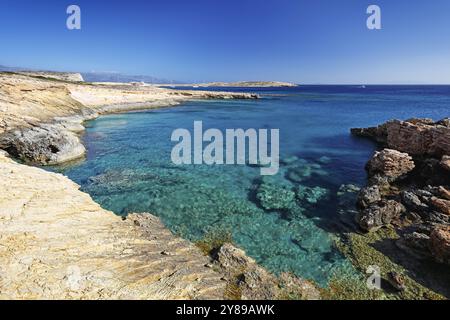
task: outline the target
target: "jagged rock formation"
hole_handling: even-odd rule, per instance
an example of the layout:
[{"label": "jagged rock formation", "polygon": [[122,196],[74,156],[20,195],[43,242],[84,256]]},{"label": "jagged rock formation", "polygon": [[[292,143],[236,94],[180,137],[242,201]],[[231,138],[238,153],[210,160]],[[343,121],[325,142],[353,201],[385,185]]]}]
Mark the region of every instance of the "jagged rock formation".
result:
[{"label": "jagged rock formation", "polygon": [[407,153],[403,153],[395,150],[389,149],[384,149],[379,152],[377,151],[369,162],[368,162],[366,167],[369,174],[369,176],[373,176],[378,175],[383,178],[387,178],[388,181],[394,181],[399,178],[403,176],[413,170],[415,166],[412,158]]},{"label": "jagged rock formation", "polygon": [[434,123],[431,119],[410,119],[405,121],[395,120],[390,121],[377,127],[365,128],[355,128],[351,130],[352,134],[364,137],[369,137],[387,147],[401,152],[405,152],[411,155],[424,155],[440,157],[450,154],[450,121],[448,118]]},{"label": "jagged rock formation", "polygon": [[[276,81],[240,81],[236,82],[214,82],[210,83],[190,84],[178,84],[175,86],[184,86],[207,87],[297,87],[298,85],[293,83]],[[167,86],[169,85],[164,85]]]},{"label": "jagged rock formation", "polygon": [[24,161],[32,163],[48,165],[60,163],[76,159],[84,155],[86,151],[79,138],[69,127],[57,124],[43,124],[35,127],[22,129],[17,129],[0,137],[0,147],[4,148],[11,155]]},{"label": "jagged rock formation", "polygon": [[358,202],[359,212],[357,219],[361,228],[367,231],[373,231],[383,226],[391,224],[396,227],[401,236],[398,242],[399,248],[406,248],[411,253],[425,258],[431,255],[437,261],[449,264],[450,250],[449,244],[450,234],[450,173],[449,169],[450,141],[450,120],[446,119],[436,122],[429,119],[411,119],[406,121],[393,120],[377,127],[352,129],[353,134],[364,137],[368,137],[378,142],[381,146],[389,148],[376,153],[366,166],[369,177],[369,186],[361,190]]}]

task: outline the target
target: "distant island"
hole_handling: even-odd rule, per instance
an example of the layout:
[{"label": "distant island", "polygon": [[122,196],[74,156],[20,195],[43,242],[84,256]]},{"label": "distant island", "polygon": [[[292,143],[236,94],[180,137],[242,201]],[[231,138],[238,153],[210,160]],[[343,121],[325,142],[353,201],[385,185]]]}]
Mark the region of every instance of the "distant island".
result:
[{"label": "distant island", "polygon": [[241,81],[237,82],[213,82],[209,83],[191,84],[164,84],[160,86],[182,86],[205,87],[296,87],[299,85],[292,83],[287,82],[271,81]]}]

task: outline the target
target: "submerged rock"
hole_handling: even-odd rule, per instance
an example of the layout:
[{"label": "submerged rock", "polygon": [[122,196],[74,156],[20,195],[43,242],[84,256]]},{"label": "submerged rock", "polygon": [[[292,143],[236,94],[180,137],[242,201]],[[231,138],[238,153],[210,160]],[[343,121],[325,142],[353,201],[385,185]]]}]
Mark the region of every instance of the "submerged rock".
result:
[{"label": "submerged rock", "polygon": [[320,164],[314,163],[310,163],[303,159],[301,159],[295,162],[290,166],[287,172],[286,176],[290,181],[298,183],[303,182],[309,179],[314,175],[322,176],[326,176],[327,172],[322,169]]},{"label": "submerged rock", "polygon": [[391,285],[394,288],[399,291],[405,291],[406,289],[406,285],[404,277],[400,274],[394,271],[392,271],[387,273],[387,280]]},{"label": "submerged rock", "polygon": [[450,156],[446,155],[445,154],[442,158],[440,163],[441,167],[448,171],[450,171]]},{"label": "submerged rock", "polygon": [[289,156],[281,158],[280,163],[285,165],[289,165],[294,163],[298,161],[300,159],[297,156],[293,155],[294,156]]},{"label": "submerged rock", "polygon": [[318,203],[321,199],[325,198],[328,194],[328,190],[324,188],[318,187],[320,186],[313,187],[309,187],[301,185],[300,185],[297,190],[297,194],[296,192],[297,198],[301,201],[305,201],[310,204],[314,204]]},{"label": "submerged rock", "polygon": [[283,185],[278,185],[273,183],[267,182],[263,182],[258,188],[256,197],[259,200],[262,207],[267,210],[277,210],[288,209],[292,207],[295,203],[295,193],[287,187]]}]

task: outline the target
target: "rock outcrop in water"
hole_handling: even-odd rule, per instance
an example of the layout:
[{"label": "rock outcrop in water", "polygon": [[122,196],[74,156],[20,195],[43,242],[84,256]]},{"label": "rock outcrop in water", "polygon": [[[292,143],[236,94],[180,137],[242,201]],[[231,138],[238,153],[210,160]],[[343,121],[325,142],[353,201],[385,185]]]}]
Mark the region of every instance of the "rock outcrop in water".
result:
[{"label": "rock outcrop in water", "polygon": [[398,231],[401,236],[398,242],[400,248],[408,248],[410,252],[423,257],[432,256],[436,261],[449,264],[450,250],[449,242],[450,236],[450,173],[449,169],[450,141],[450,120],[446,119],[436,122],[429,119],[413,119],[405,121],[393,120],[377,127],[352,129],[354,135],[371,138],[383,147],[388,148],[376,153],[367,165],[367,169],[369,177],[369,186],[361,190],[358,203],[360,211],[357,218],[361,228],[367,231],[373,231],[385,225],[393,225]]}]

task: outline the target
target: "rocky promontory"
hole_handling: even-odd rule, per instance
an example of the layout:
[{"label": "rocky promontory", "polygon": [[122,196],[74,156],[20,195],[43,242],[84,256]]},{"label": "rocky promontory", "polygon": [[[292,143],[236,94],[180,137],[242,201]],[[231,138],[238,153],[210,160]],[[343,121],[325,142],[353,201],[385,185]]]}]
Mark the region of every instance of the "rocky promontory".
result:
[{"label": "rocky promontory", "polygon": [[356,221],[364,231],[373,232],[385,226],[393,226],[398,234],[397,247],[421,259],[433,258],[438,263],[450,264],[450,168],[449,164],[450,154],[450,119],[447,118],[436,122],[430,119],[392,120],[377,127],[365,128],[356,128],[351,130],[353,135],[369,138],[377,142],[382,150],[376,152],[367,164],[366,168],[368,173],[368,186],[362,189],[359,195],[358,202],[359,213]]},{"label": "rocky promontory", "polygon": [[89,83],[81,82],[82,78],[78,78],[72,74],[44,72],[28,72],[12,73],[2,72],[0,76],[0,149],[6,150],[12,156],[26,162],[45,165],[61,163],[82,157],[86,151],[78,136],[84,129],[83,122],[96,117],[101,114],[154,108],[175,105],[187,100],[204,99],[257,99],[258,95],[246,93],[174,90],[161,88],[153,86],[136,86],[126,83],[107,84]]},{"label": "rocky promontory", "polygon": [[256,99],[257,95],[244,93],[171,90],[148,86],[143,87],[130,84],[103,84],[83,83],[64,75],[35,74],[0,73],[0,299],[248,299],[281,298],[320,299],[319,291],[309,282],[287,274],[279,278],[259,266],[241,250],[228,243],[223,243],[206,254],[200,247],[171,233],[158,218],[148,213],[132,214],[122,217],[102,208],[65,176],[15,162],[11,157],[35,164],[56,164],[83,156],[85,149],[79,138],[84,129],[83,122],[102,114],[175,105],[189,99]]}]

